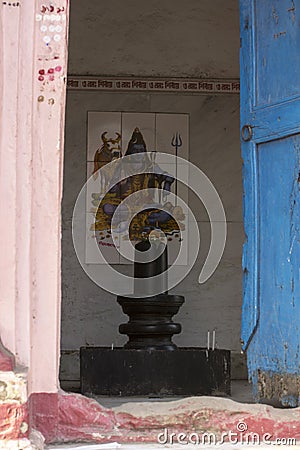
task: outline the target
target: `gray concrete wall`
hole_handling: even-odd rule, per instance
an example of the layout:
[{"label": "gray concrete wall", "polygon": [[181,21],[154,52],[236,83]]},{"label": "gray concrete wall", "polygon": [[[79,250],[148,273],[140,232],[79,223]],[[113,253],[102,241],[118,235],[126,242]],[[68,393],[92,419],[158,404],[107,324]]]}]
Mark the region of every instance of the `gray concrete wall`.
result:
[{"label": "gray concrete wall", "polygon": [[105,2],[98,0],[70,0],[70,45],[69,74],[90,74],[186,77],[239,77],[239,13],[238,0],[150,0],[112,0]]},{"label": "gray concrete wall", "polygon": [[[239,340],[241,312],[241,263],[242,245],[244,237],[242,219],[242,181],[239,136],[239,95],[220,95],[212,96],[177,94],[116,93],[69,91],[67,99],[64,179],[64,191],[62,207],[63,232],[62,251],[62,353],[61,378],[65,380],[79,380],[78,348],[85,345],[123,345],[126,339],[118,334],[118,325],[126,320],[114,296],[102,290],[87,277],[78,262],[72,245],[71,222],[73,207],[77,196],[86,178],[86,127],[87,111],[169,112],[188,113],[190,117],[190,160],[204,171],[215,185],[223,201],[228,221],[228,238],[224,255],[218,268],[210,280],[201,286],[196,281],[209,247],[210,229],[207,215],[201,203],[190,192],[189,201],[198,221],[201,235],[201,250],[196,265],[187,278],[176,287],[175,291],[186,296],[186,301],[176,319],[181,322],[184,331],[174,339],[179,346],[206,346],[207,329],[216,329],[218,346],[239,352],[240,346]],[[71,11],[69,74],[80,74],[193,77],[206,76],[221,77],[239,77],[238,58],[239,44],[238,21],[238,0],[217,1],[201,0],[167,0],[144,2],[133,0],[122,1],[112,0],[104,5],[98,0],[81,1],[71,0]]]}]

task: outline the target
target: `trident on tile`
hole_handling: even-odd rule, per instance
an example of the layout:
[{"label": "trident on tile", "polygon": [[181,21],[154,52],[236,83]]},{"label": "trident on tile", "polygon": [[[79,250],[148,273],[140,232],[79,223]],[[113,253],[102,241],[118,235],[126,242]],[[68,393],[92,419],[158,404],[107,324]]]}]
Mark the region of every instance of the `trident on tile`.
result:
[{"label": "trident on tile", "polygon": [[[182,145],[182,139],[180,133],[176,132],[176,135],[173,135],[173,137],[171,143],[172,147],[175,147],[176,161],[176,165],[175,172],[176,170],[175,176],[176,180],[175,181],[175,192],[176,198],[177,196],[177,162],[178,150]],[[177,198],[176,199],[176,205],[177,203]]]}]

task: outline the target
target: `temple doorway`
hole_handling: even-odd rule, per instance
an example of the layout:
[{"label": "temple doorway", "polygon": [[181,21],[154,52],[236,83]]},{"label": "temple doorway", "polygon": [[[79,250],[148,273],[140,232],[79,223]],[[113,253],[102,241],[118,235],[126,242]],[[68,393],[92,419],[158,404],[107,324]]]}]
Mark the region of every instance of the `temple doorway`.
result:
[{"label": "temple doorway", "polygon": [[[206,347],[208,331],[215,336],[215,345],[231,351],[232,378],[245,381],[247,377],[245,361],[240,349],[242,290],[241,260],[244,237],[242,213],[242,163],[240,155],[239,120],[239,8],[235,1],[214,3],[191,1],[188,8],[181,2],[170,1],[161,6],[160,2],[151,5],[134,2],[127,8],[118,0],[112,2],[104,8],[96,1],[91,1],[83,8],[79,0],[72,0],[70,7],[70,35],[65,137],[64,187],[62,209],[62,306],[60,383],[64,390],[80,391],[79,349],[83,346],[123,346],[127,338],[118,332],[119,325],[127,320],[113,295],[100,288],[88,278],[78,261],[73,247],[71,226],[73,210],[79,191],[94,170],[96,143],[93,147],[92,121],[99,120],[99,147],[104,146],[106,140],[114,141],[115,152],[127,150],[131,135],[136,127],[141,128],[148,151],[155,151],[159,139],[171,147],[175,124],[182,129],[181,138],[185,135],[183,155],[207,175],[219,193],[226,213],[228,234],[224,255],[214,275],[203,285],[199,285],[197,279],[208,252],[211,240],[209,217],[201,202],[191,191],[183,193],[195,215],[201,235],[201,247],[196,263],[189,275],[173,291],[185,295],[185,303],[175,320],[182,324],[182,331],[173,341],[180,347]],[[111,264],[121,265],[110,252]],[[122,142],[117,141],[121,134]]]}]

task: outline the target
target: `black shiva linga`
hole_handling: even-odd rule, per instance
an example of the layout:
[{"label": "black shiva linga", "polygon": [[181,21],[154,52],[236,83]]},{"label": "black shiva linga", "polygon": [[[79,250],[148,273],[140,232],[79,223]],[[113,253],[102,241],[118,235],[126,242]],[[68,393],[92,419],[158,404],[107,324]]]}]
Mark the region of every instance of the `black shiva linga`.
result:
[{"label": "black shiva linga", "polygon": [[[161,397],[179,395],[183,396],[196,395],[209,395],[219,393],[230,394],[230,350],[208,349],[198,347],[178,348],[172,341],[172,336],[181,332],[181,325],[172,321],[172,317],[177,313],[184,302],[184,297],[180,295],[172,295],[168,294],[167,270],[168,266],[167,251],[167,246],[160,242],[152,242],[147,239],[136,244],[135,249],[134,278],[135,282],[135,297],[118,296],[117,300],[123,310],[129,317],[129,322],[120,325],[119,330],[121,334],[126,334],[129,339],[123,348],[105,347],[81,347],[80,352],[80,369],[81,391],[84,395],[140,396]],[[142,287],[142,294],[140,298],[138,290]],[[152,292],[160,292],[154,296]]]},{"label": "black shiva linga", "polygon": [[[131,297],[118,296],[117,301],[122,306],[123,312],[129,316],[129,322],[125,324],[121,324],[119,328],[119,333],[128,335],[129,339],[123,348],[130,349],[169,350],[174,350],[178,347],[172,342],[172,335],[181,333],[181,325],[172,321],[172,317],[177,314],[184,301],[184,297],[180,295],[172,295],[168,294],[167,272],[168,264],[167,246],[158,239],[151,243],[148,239],[140,242],[135,246],[136,252],[134,267],[134,278],[135,282],[143,279],[143,297],[129,298]],[[147,252],[151,261],[147,262],[143,262],[143,252]],[[156,295],[151,295],[154,291],[161,292]],[[157,275],[161,275],[158,282]],[[135,283],[135,292],[137,288]],[[148,293],[150,296],[145,297]]]}]

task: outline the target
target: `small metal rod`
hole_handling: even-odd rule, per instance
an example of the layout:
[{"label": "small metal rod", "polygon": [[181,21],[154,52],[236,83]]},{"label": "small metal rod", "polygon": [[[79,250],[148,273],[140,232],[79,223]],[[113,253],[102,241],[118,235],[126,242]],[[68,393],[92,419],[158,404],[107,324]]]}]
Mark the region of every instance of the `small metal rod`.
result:
[{"label": "small metal rod", "polygon": [[215,350],[216,336],[216,331],[214,328],[213,333],[212,344],[212,348],[213,352]]}]

